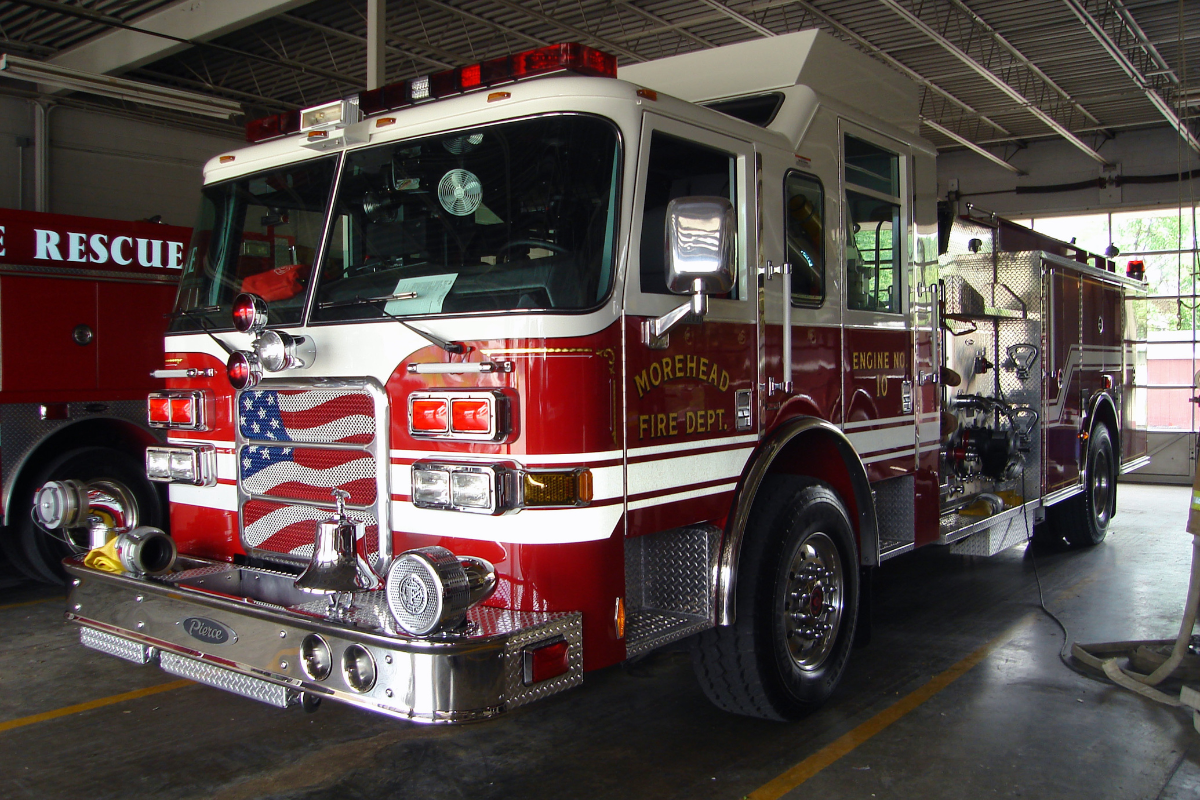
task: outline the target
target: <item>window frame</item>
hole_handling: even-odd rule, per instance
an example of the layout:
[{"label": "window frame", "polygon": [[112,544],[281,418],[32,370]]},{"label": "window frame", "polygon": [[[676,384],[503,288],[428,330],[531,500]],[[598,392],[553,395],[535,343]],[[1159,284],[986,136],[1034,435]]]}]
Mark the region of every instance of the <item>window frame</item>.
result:
[{"label": "window frame", "polygon": [[756,273],[752,275],[751,254],[757,253],[757,197],[755,185],[755,151],[753,143],[683,121],[647,112],[644,116],[639,145],[639,154],[625,268],[625,308],[628,315],[660,317],[686,301],[690,295],[645,293],[641,291],[640,270],[640,250],[651,139],[655,132],[682,139],[729,154],[734,163],[737,201],[735,208],[737,231],[734,298],[710,297],[708,320],[741,322],[753,318],[757,308]]},{"label": "window frame", "polygon": [[[846,324],[879,327],[908,327],[911,283],[913,226],[912,173],[912,149],[909,144],[863,127],[843,118],[839,122],[839,190],[841,205],[838,238],[840,245],[841,302]],[[847,261],[851,228],[848,193],[852,191],[861,195],[895,204],[899,207],[899,234],[892,247],[900,254],[894,284],[899,300],[897,309],[893,311],[851,308],[849,304],[849,278]],[[899,196],[892,196],[848,181],[846,165],[846,142],[849,136],[895,155],[897,159],[897,179]]]},{"label": "window frame", "polygon": [[795,264],[792,264],[793,293],[789,299],[793,308],[818,309],[823,307],[828,297],[828,260],[827,233],[828,218],[824,183],[817,174],[795,168],[791,168],[784,171],[782,186],[783,194],[783,251],[790,264],[790,249],[787,241],[790,224],[788,182],[794,175],[809,181],[815,184],[819,192],[822,235],[819,243],[820,251],[820,295],[814,299],[797,300],[795,292]]}]

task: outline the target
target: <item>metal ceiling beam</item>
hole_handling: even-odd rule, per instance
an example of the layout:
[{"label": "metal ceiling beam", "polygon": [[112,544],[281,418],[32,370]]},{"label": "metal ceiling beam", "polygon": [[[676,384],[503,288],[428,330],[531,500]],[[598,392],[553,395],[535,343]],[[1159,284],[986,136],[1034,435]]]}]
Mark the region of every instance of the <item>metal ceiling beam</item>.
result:
[{"label": "metal ceiling beam", "polygon": [[927,126],[960,144],[991,162],[1017,175],[1025,175],[1026,173],[980,146],[932,120],[922,116],[920,122]]},{"label": "metal ceiling beam", "polygon": [[797,0],[796,4],[838,32],[850,39],[867,52],[905,74],[920,85],[967,113],[976,117],[991,127],[1007,136],[1011,132],[928,79],[828,15],[803,0]]},{"label": "metal ceiling beam", "polygon": [[41,9],[68,16],[81,18],[107,27],[141,33],[209,51],[220,52],[247,61],[271,64],[284,67],[290,70],[324,78],[353,87],[361,86],[361,82],[351,77],[275,55],[266,56],[206,41],[192,41],[167,33],[144,30],[111,16],[81,6],[65,5],[49,0],[8,0],[12,3]]},{"label": "metal ceiling beam", "polygon": [[[1065,93],[1042,80],[1038,70],[1029,68],[1029,62],[971,12],[964,14],[960,3],[937,3],[932,12],[938,14],[940,27],[964,32],[962,48],[896,0],[879,0],[885,5],[1046,125],[1101,165],[1108,166],[1108,161],[1071,132],[1067,125],[1060,121],[994,71],[967,52],[964,47],[974,49],[984,57],[998,61],[998,67],[1014,79],[1020,80],[1024,87],[1037,92],[1042,102],[1050,107],[1053,112],[1066,115],[1068,123],[1078,105],[1062,96],[1063,103],[1055,100]],[[918,8],[927,9],[936,4],[918,3]],[[1008,58],[1004,54],[1015,55],[1020,58]]]},{"label": "metal ceiling beam", "polygon": [[776,33],[717,0],[698,0],[698,2],[710,7],[722,14],[755,31],[765,37],[774,37]]},{"label": "metal ceiling beam", "polygon": [[[367,46],[367,41],[366,37],[307,19],[289,13],[279,15],[279,19],[324,33],[337,38]],[[406,49],[399,48],[387,42],[386,38],[395,38],[389,32],[385,38],[384,44],[385,49],[398,55],[427,63],[440,69],[451,69],[456,65],[434,58],[424,56]]]},{"label": "metal ceiling beam", "polygon": [[[114,29],[61,52],[49,60],[54,65],[99,74],[120,74],[185,50],[193,42],[207,41],[304,4],[305,0],[206,0],[200,4],[192,0],[184,0],[136,20],[137,31],[128,29]],[[153,34],[170,34],[172,40]]]},{"label": "metal ceiling beam", "polygon": [[628,0],[613,0],[615,6],[626,9],[654,24],[692,41],[708,49],[718,46],[707,39],[688,31],[684,25],[672,23],[664,18],[638,7]]},{"label": "metal ceiling beam", "polygon": [[519,30],[498,23],[478,15],[437,0],[419,0],[426,5],[452,13],[459,16],[490,28],[498,32],[520,38],[539,46],[545,46],[552,43],[548,40],[533,36]]},{"label": "metal ceiling beam", "polygon": [[[1178,80],[1169,66],[1149,41],[1119,0],[1063,0],[1087,29],[1152,104],[1194,151],[1200,153],[1200,142],[1187,125],[1176,113],[1170,101],[1164,96]],[[1151,71],[1159,73],[1153,78],[1148,78],[1145,73]]]},{"label": "metal ceiling beam", "polygon": [[597,43],[604,49],[615,55],[622,55],[636,62],[646,62],[646,58],[614,42],[558,19],[539,12],[511,0],[490,0],[492,2],[528,17],[565,31],[583,39]]}]

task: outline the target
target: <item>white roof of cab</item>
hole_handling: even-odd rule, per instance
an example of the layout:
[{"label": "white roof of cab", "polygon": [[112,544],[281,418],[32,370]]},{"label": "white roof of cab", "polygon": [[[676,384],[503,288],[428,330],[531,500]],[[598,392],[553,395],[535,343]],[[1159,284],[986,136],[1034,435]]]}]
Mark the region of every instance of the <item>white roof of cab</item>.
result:
[{"label": "white roof of cab", "polygon": [[685,54],[619,68],[619,78],[696,103],[764,93],[798,85],[808,86],[818,95],[834,100],[913,133],[917,133],[919,106],[918,87],[905,76],[824,32],[813,29]]}]

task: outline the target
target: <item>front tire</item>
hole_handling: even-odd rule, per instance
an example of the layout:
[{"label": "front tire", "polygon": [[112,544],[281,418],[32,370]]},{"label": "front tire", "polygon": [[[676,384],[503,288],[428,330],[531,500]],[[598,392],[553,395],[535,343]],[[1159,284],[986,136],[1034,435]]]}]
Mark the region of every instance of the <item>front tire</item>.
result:
[{"label": "front tire", "polygon": [[764,482],[748,526],[746,543],[738,573],[735,624],[701,633],[693,642],[693,664],[708,698],[726,711],[767,719],[795,720],[814,710],[829,697],[845,670],[854,637],[859,601],[859,575],[857,551],[848,513],[837,494],[827,484],[773,475]]}]

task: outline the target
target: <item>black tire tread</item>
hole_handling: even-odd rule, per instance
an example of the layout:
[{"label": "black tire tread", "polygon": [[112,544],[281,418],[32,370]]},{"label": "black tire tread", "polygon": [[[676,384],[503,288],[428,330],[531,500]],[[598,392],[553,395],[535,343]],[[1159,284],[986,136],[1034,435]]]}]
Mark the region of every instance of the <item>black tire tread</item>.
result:
[{"label": "black tire tread", "polygon": [[[822,497],[845,509],[834,491],[823,483],[793,476],[768,476],[761,487],[747,527],[747,536],[756,531],[760,534],[746,540],[740,564],[736,602],[737,617],[734,625],[717,627],[694,636],[690,643],[695,674],[706,696],[718,707],[728,712],[762,719],[785,721],[796,719],[798,715],[787,709],[781,709],[772,698],[772,676],[765,673],[762,661],[763,655],[755,647],[755,628],[758,621],[749,613],[754,604],[751,593],[756,581],[747,580],[745,576],[757,574],[763,563],[783,542],[763,533],[773,531],[794,498],[805,492],[814,498]],[[853,640],[855,620],[852,614],[845,623],[848,627],[845,634]],[[858,563],[847,563],[845,569],[858,571]]]}]

